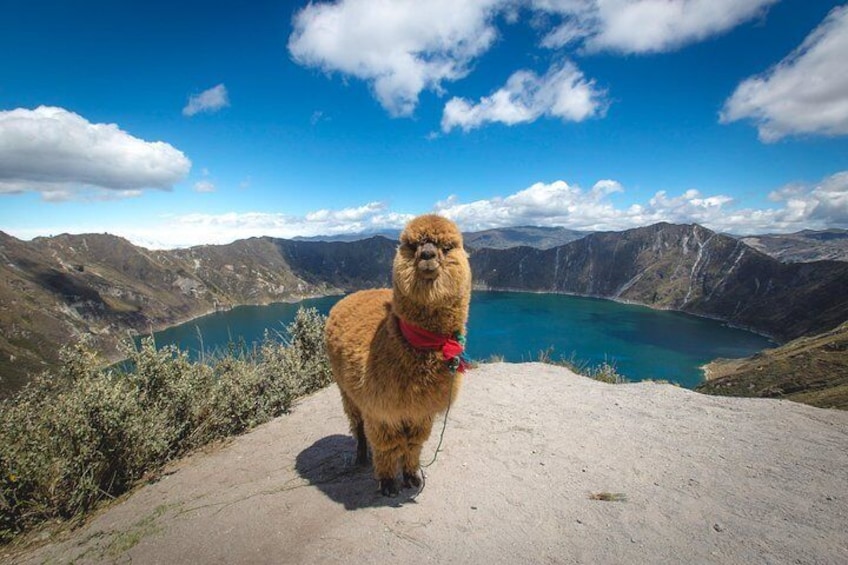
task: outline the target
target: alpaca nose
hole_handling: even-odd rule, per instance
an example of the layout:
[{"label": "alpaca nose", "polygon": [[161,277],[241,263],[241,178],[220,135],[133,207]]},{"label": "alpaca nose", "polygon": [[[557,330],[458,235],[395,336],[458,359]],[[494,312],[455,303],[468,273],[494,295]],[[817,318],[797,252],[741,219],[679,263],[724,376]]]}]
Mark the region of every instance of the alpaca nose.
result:
[{"label": "alpaca nose", "polygon": [[425,243],[420,249],[419,255],[420,259],[425,260],[430,260],[435,258],[437,254],[437,250],[435,245],[431,243]]}]

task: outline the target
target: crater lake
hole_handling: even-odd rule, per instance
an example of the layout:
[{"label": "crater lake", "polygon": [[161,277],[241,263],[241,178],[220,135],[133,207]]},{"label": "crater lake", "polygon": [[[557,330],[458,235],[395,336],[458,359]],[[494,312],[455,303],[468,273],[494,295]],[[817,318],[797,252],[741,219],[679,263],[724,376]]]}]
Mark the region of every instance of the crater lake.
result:
[{"label": "crater lake", "polygon": [[[579,366],[595,366],[605,362],[611,364],[619,374],[632,381],[651,379],[670,381],[691,389],[703,380],[702,365],[718,357],[732,358],[747,356],[777,344],[763,336],[728,326],[720,321],[601,299],[566,295],[489,291],[475,291],[472,298],[468,329],[467,355],[474,361],[486,361],[494,358],[510,362],[536,361],[543,355],[553,361],[565,360]],[[230,343],[249,347],[263,339],[267,331],[274,338],[281,338],[300,307],[314,307],[325,316],[341,296],[333,296],[264,306],[240,306],[228,311],[212,314],[153,334],[157,347],[175,345],[195,359],[227,350]]]}]

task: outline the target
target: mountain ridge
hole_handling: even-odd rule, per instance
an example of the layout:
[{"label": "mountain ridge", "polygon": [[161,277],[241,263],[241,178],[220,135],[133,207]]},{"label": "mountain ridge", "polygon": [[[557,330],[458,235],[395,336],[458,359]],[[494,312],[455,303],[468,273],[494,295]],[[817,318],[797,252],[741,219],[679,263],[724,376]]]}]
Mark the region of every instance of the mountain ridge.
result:
[{"label": "mountain ridge", "polygon": [[[471,249],[486,248],[503,249],[514,247],[526,246],[546,249],[571,242],[584,236],[591,232],[572,230],[561,227],[527,226],[514,226],[467,232],[463,233],[465,246]],[[297,237],[291,239],[294,241],[351,242],[359,241],[377,236],[396,241],[400,234],[400,230],[380,230],[376,231],[330,235],[324,236]]]},{"label": "mountain ridge", "polygon": [[547,250],[516,248],[502,251],[478,250],[472,257],[475,282],[483,288],[507,288],[536,291],[552,291],[614,299],[720,319],[739,327],[753,330],[782,341],[832,328],[848,319],[848,301],[839,297],[848,296],[848,263],[832,261],[785,264],[734,239],[699,226],[659,223],[651,226],[618,232],[597,232],[566,245]]},{"label": "mountain ridge", "polygon": [[[2,388],[16,388],[31,374],[58,362],[58,346],[88,335],[109,361],[119,358],[118,343],[130,333],[145,333],[236,305],[294,301],[307,297],[348,292],[363,288],[388,286],[396,243],[378,235],[358,242],[295,241],[264,237],[241,240],[225,245],[209,245],[160,252],[135,246],[123,238],[103,234],[63,235],[26,242],[0,233],[0,375],[6,380]],[[476,288],[579,294],[686,312],[721,320],[783,341],[831,329],[848,318],[848,263],[832,261],[784,264],[734,238],[698,226],[662,223],[620,232],[598,232],[550,249],[512,247],[505,249],[472,249],[471,260]]]},{"label": "mountain ridge", "polygon": [[848,261],[848,230],[836,229],[827,230],[804,230],[788,234],[767,234],[741,237],[740,239],[747,244],[784,262],[807,262],[827,259],[831,260]]}]

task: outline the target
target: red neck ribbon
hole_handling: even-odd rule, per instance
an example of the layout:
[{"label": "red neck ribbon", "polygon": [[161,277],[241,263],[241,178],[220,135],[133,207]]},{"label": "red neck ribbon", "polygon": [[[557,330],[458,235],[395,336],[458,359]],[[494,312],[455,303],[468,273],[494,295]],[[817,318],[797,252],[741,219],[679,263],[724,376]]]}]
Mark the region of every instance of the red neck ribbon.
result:
[{"label": "red neck ribbon", "polygon": [[468,365],[463,355],[465,338],[459,332],[454,336],[438,334],[409,323],[398,317],[398,323],[402,334],[409,344],[417,349],[441,351],[444,359],[452,370],[463,373]]}]

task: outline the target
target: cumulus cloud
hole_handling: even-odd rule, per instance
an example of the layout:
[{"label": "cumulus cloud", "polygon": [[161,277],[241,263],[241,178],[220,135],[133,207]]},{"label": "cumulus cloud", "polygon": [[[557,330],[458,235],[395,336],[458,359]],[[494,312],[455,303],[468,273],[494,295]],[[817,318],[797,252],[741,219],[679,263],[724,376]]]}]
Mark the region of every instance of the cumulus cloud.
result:
[{"label": "cumulus cloud", "polygon": [[230,105],[229,101],[228,92],[224,84],[220,84],[197,94],[191,96],[187,104],[182,111],[183,115],[189,117],[193,116],[199,113],[214,113]]},{"label": "cumulus cloud", "polygon": [[800,184],[789,185],[773,192],[769,196],[770,200],[783,205],[783,213],[779,219],[784,223],[802,223],[818,227],[848,227],[848,171],[843,171],[828,177],[821,182],[811,186]]},{"label": "cumulus cloud", "polygon": [[769,197],[776,207],[762,208],[738,208],[733,198],[726,195],[703,195],[699,190],[691,189],[673,196],[664,191],[657,192],[646,202],[617,207],[611,196],[625,191],[615,180],[600,180],[589,191],[561,180],[550,183],[538,183],[504,198],[499,197],[463,203],[455,196],[436,204],[435,211],[456,221],[467,231],[522,225],[557,226],[589,231],[620,230],[648,225],[659,222],[684,223],[697,223],[717,231],[744,234],[797,231],[803,229],[848,228],[848,171],[842,171],[812,185],[797,184],[774,191]]},{"label": "cumulus cloud", "polygon": [[207,180],[202,180],[194,183],[194,188],[195,192],[202,193],[211,193],[216,191],[215,185],[211,182]]},{"label": "cumulus cloud", "polygon": [[758,16],[777,0],[639,0],[531,0],[533,10],[561,18],[561,22],[543,38],[543,46],[557,48],[579,43],[586,52],[610,51],[624,53],[652,53],[670,51],[724,32]]},{"label": "cumulus cloud", "polygon": [[543,116],[559,118],[565,121],[579,122],[595,116],[602,116],[606,110],[605,92],[597,88],[593,80],[587,80],[581,71],[570,60],[553,65],[542,77],[529,70],[520,70],[511,75],[504,86],[489,96],[481,98],[477,104],[473,104],[462,98],[454,97],[445,106],[441,123],[442,131],[446,133],[457,127],[467,131],[489,123],[497,122],[509,125],[532,122]]},{"label": "cumulus cloud", "polygon": [[608,229],[621,219],[621,213],[609,199],[610,195],[623,190],[618,182],[611,180],[600,181],[587,191],[559,179],[551,183],[538,182],[525,189],[508,196],[463,203],[455,196],[436,204],[435,211],[455,221],[467,230],[473,231],[485,229],[523,225],[554,226],[566,226],[573,229],[588,230]]},{"label": "cumulus cloud", "polygon": [[[661,190],[642,203],[620,205],[615,200],[624,197],[626,190],[619,182],[611,179],[598,180],[589,190],[561,180],[548,183],[539,182],[508,196],[464,202],[455,196],[434,204],[433,211],[454,219],[465,232],[522,225],[557,226],[586,231],[622,230],[663,222],[688,224],[697,223],[716,231],[743,235],[792,232],[807,229],[848,228],[848,171],[840,171],[816,183],[787,185],[770,193],[771,206],[762,208],[739,208],[731,197],[719,194],[706,195],[693,188],[676,195]],[[265,236],[284,238],[374,232],[385,229],[401,229],[415,214],[393,211],[383,202],[371,202],[364,205],[341,209],[321,209],[302,216],[263,212],[175,215],[137,226],[99,224],[95,227],[75,226],[55,226],[39,230],[7,230],[17,237],[28,238],[51,233],[104,231],[125,237],[136,244],[155,249],[183,247],[204,244],[225,244],[243,238]]]},{"label": "cumulus cloud", "polygon": [[[380,104],[393,116],[410,116],[417,106],[421,92],[428,89],[442,95],[446,84],[467,77],[475,60],[491,48],[498,36],[497,22],[518,25],[523,16],[543,33],[542,45],[555,50],[577,49],[585,53],[608,51],[627,54],[665,52],[720,34],[763,14],[776,0],[545,0],[431,0],[424,2],[409,0],[340,0],[311,2],[294,14],[288,49],[293,60],[300,65],[367,81]],[[467,130],[492,122],[509,124],[528,123],[545,114],[573,122],[604,113],[603,95],[571,62],[553,66],[542,78],[527,69],[515,72],[504,87],[476,102],[454,97],[445,108],[442,123],[444,132],[457,126]]]},{"label": "cumulus cloud", "polygon": [[296,63],[328,72],[339,72],[367,81],[382,106],[393,116],[408,116],[417,106],[419,94],[426,89],[440,91],[443,81],[454,81],[467,75],[471,62],[491,46],[498,34],[491,21],[503,6],[510,4],[513,0],[429,0],[425,3],[409,1],[377,0],[341,0],[332,3],[324,2],[310,3],[295,14],[288,49]]},{"label": "cumulus cloud", "polygon": [[95,124],[64,108],[41,106],[33,110],[21,108],[0,112],[0,193],[40,192],[48,201],[68,200],[78,193],[95,191],[102,196],[103,190],[110,191],[111,197],[136,196],[138,190],[150,188],[169,189],[187,175],[192,163],[182,152],[162,141],[150,142],[134,137],[113,124]]},{"label": "cumulus cloud", "polygon": [[765,142],[772,142],[792,134],[848,135],[848,74],[845,63],[848,52],[848,7],[842,6],[834,9],[797,49],[762,75],[749,78],[742,82],[725,104],[720,114],[720,122],[727,123],[743,119],[752,119],[757,125],[760,139]]},{"label": "cumulus cloud", "polygon": [[281,213],[256,212],[213,214],[193,213],[162,218],[159,224],[133,228],[121,227],[114,232],[139,245],[156,249],[174,248],[205,244],[226,244],[239,239],[264,236],[287,238],[356,233],[365,233],[386,229],[401,229],[413,215],[391,211],[385,203],[373,202],[360,206],[335,210],[323,209],[300,216]]}]

